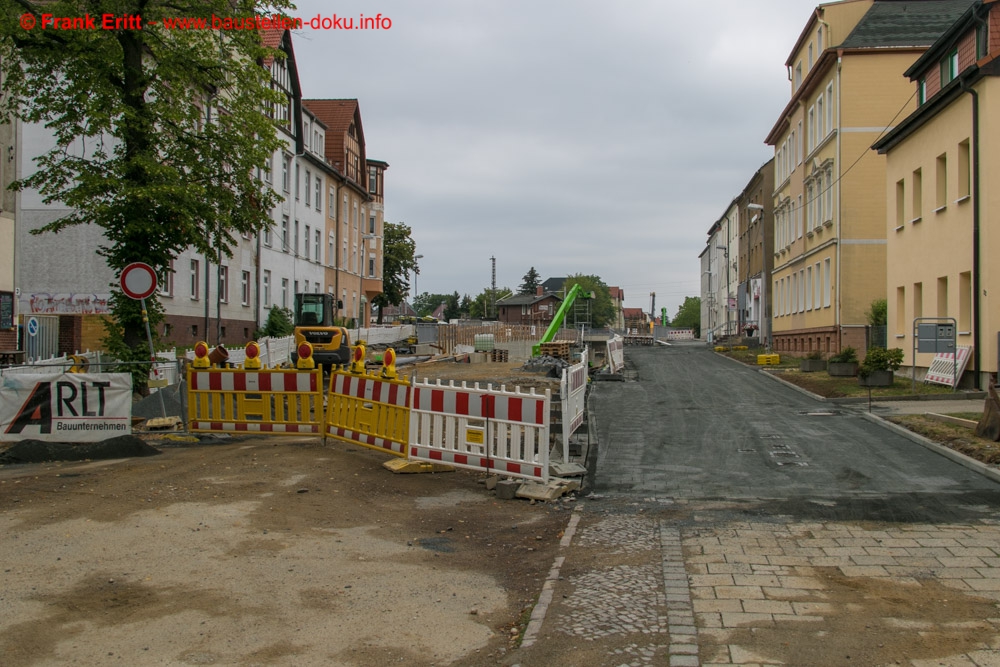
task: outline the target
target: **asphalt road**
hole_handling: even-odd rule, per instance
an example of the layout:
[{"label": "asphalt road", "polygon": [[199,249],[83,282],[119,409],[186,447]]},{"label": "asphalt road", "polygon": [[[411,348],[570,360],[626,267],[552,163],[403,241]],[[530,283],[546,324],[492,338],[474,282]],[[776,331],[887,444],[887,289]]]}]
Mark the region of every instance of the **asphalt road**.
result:
[{"label": "asphalt road", "polygon": [[715,354],[700,343],[626,348],[626,361],[638,380],[621,383],[594,383],[590,406],[599,444],[589,458],[590,487],[598,494],[664,499],[704,500],[715,499],[754,501],[762,511],[801,518],[919,522],[982,518],[1000,506],[1000,485],[861,417],[860,409],[820,403],[775,381],[759,371]]}]

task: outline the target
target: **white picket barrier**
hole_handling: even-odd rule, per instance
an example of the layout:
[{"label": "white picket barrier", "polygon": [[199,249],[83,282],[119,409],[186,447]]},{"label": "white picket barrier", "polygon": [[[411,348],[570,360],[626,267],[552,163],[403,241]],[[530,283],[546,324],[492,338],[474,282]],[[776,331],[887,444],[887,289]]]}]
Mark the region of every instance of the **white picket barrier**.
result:
[{"label": "white picket barrier", "polygon": [[584,419],[586,390],[588,375],[588,349],[584,349],[580,362],[563,370],[560,387],[562,422],[562,432],[563,462],[569,463],[569,448],[568,444],[571,436],[582,424]]},{"label": "white picket barrier", "polygon": [[609,369],[611,373],[616,373],[622,370],[624,366],[623,337],[616,334],[608,343],[608,351]]},{"label": "white picket barrier", "polygon": [[972,351],[972,346],[957,346],[956,351],[958,356],[956,360],[955,353],[937,353],[933,359],[924,380],[925,382],[945,385],[953,388],[957,387],[958,382],[967,367]]},{"label": "white picket barrier", "polygon": [[486,472],[547,482],[549,473],[549,411],[551,392],[547,389],[545,394],[525,393],[518,388],[513,391],[488,387],[435,383],[426,381],[413,383],[409,435],[409,459],[443,463]]}]

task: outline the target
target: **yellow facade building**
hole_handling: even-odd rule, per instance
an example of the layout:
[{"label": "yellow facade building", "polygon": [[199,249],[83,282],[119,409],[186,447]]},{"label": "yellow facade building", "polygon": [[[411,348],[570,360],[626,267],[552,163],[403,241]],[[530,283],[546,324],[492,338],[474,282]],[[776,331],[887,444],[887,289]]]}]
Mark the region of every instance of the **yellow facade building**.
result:
[{"label": "yellow facade building", "polygon": [[886,214],[883,220],[887,236],[888,345],[904,349],[906,365],[913,366],[918,380],[925,375],[934,355],[918,352],[914,361],[914,325],[920,323],[956,324],[957,346],[972,347],[965,382],[982,389],[998,367],[997,349],[1000,324],[1000,271],[994,276],[995,258],[1000,257],[1000,190],[991,187],[1000,168],[1000,0],[976,1],[906,73],[920,106],[874,146],[886,159]]},{"label": "yellow facade building", "polygon": [[867,337],[866,314],[874,300],[886,297],[885,159],[869,149],[887,127],[916,109],[916,96],[902,73],[964,12],[971,0],[928,0],[902,3],[865,0],[848,0],[816,6],[786,61],[792,96],[765,140],[775,148],[775,189],[773,195],[774,268],[771,278],[773,312],[771,345],[775,351],[804,355],[815,350],[828,355],[848,346],[864,351]]}]

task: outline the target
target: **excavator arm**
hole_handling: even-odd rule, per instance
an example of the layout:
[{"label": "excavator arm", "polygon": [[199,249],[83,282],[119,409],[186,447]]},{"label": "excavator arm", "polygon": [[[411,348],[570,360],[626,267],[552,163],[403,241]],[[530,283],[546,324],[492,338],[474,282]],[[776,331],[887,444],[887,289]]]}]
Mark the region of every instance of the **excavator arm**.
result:
[{"label": "excavator arm", "polygon": [[554,317],[539,343],[534,345],[532,349],[533,356],[540,356],[541,344],[551,342],[562,325],[565,316],[582,290],[580,284],[576,283],[570,290]]}]

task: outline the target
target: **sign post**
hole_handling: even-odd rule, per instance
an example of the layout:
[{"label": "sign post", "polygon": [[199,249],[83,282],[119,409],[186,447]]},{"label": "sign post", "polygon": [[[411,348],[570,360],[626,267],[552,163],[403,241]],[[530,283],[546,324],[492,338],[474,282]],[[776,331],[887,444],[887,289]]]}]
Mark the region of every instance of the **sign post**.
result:
[{"label": "sign post", "polygon": [[[145,299],[153,294],[157,287],[157,276],[152,267],[142,262],[133,262],[124,268],[120,277],[120,283],[123,293],[130,298],[140,301],[142,318],[144,323],[151,356],[151,372],[156,373],[155,367],[156,361],[155,352],[152,339]],[[166,411],[162,391],[158,389],[159,400],[161,407],[161,416],[166,418]]]}]

